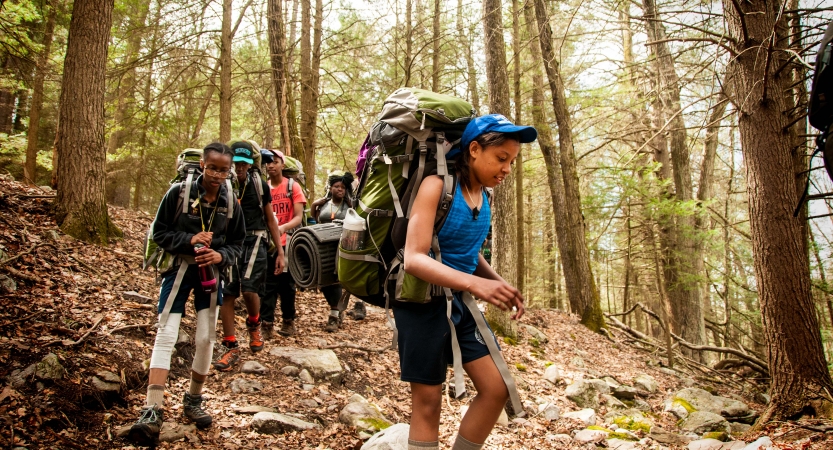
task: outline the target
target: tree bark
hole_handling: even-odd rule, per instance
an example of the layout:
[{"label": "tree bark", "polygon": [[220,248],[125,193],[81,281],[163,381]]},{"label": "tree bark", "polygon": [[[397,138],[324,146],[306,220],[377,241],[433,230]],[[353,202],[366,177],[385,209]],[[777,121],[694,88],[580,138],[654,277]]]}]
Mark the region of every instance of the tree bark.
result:
[{"label": "tree bark", "polygon": [[773,420],[781,420],[811,409],[818,415],[830,417],[833,409],[829,400],[833,385],[825,362],[818,322],[810,290],[809,263],[802,237],[803,219],[792,216],[797,190],[792,149],[795,138],[786,111],[790,102],[792,77],[788,72],[776,73],[789,57],[785,49],[788,45],[788,25],[781,13],[781,4],[759,0],[752,0],[740,3],[724,0],[723,7],[734,53],[729,67],[735,102],[739,110],[738,122],[747,174],[747,189],[754,264],[761,314],[768,352],[768,365],[772,368],[771,401],[756,424],[756,429]]},{"label": "tree bark", "polygon": [[231,80],[232,72],[232,37],[231,30],[232,12],[233,0],[223,0],[223,13],[221,27],[220,72],[220,112],[219,116],[220,128],[219,133],[220,141],[227,143],[231,140],[231,118],[232,96]]},{"label": "tree bark", "polygon": [[[484,0],[483,5],[483,21],[485,33],[486,68],[489,91],[489,102],[490,112],[505,115],[510,114],[509,85],[503,32],[501,0]],[[518,257],[517,248],[518,239],[515,228],[514,213],[513,177],[510,173],[504,181],[494,189],[493,206],[493,237],[492,264],[497,272],[511,284],[517,285],[518,270],[516,266]],[[496,329],[513,338],[517,336],[517,328],[515,323],[509,319],[509,313],[503,312],[496,308],[487,308],[487,317]]]},{"label": "tree bark", "polygon": [[310,0],[301,0],[301,15],[302,19],[301,28],[301,120],[300,127],[302,144],[304,168],[309,180],[307,187],[311,198],[315,198],[315,185],[314,181],[315,169],[315,158],[319,88],[319,71],[320,65],[323,6],[321,0],[316,0],[314,15],[312,10]]},{"label": "tree bark", "polygon": [[441,13],[441,4],[440,0],[434,0],[433,28],[432,45],[432,85],[431,90],[434,92],[440,92],[440,55],[441,25],[440,21]]},{"label": "tree bark", "polygon": [[413,22],[412,18],[413,10],[413,0],[406,0],[405,23],[405,54],[403,60],[404,79],[403,86],[411,86],[412,61],[413,31]]},{"label": "tree bark", "polygon": [[104,135],[104,102],[107,52],[114,1],[76,0],[73,9],[64,64],[60,104],[57,149],[59,155],[57,196],[55,202],[56,221],[64,232],[78,239],[107,245],[109,236],[121,236],[121,232],[110,220],[105,199],[105,165],[106,149]]},{"label": "tree bark", "polygon": [[573,141],[570,115],[566,103],[564,84],[559,71],[559,64],[555,57],[552,42],[552,33],[544,0],[534,0],[535,8],[543,60],[550,86],[553,108],[558,128],[559,148],[561,157],[560,161],[564,188],[565,215],[556,217],[556,222],[564,222],[566,226],[566,234],[567,248],[561,251],[562,260],[571,260],[569,265],[575,269],[568,272],[568,264],[564,263],[565,279],[573,277],[573,281],[567,281],[567,291],[571,304],[577,307],[573,310],[581,316],[581,323],[594,331],[598,331],[605,326],[598,290],[593,279],[585,233],[585,225],[581,207],[579,185]]},{"label": "tree bark", "polygon": [[[514,168],[515,182],[516,223],[517,243],[517,283],[515,287],[523,294],[527,294],[525,281],[527,252],[526,241],[526,230],[524,213],[523,156],[523,150],[521,150],[516,159]],[[512,24],[513,72],[514,116],[514,122],[518,124],[522,123],[521,106],[521,80],[520,59],[521,45],[519,0],[512,0],[512,14],[513,20]]]},{"label": "tree bark", "polygon": [[[705,335],[705,325],[700,297],[698,277],[702,275],[702,271],[698,271],[697,257],[701,255],[696,249],[695,234],[695,217],[685,214],[679,214],[672,217],[666,217],[663,226],[667,234],[664,244],[665,278],[666,290],[671,301],[673,329],[687,341],[696,344],[703,344]],[[654,60],[657,79],[657,91],[661,107],[665,112],[661,130],[665,130],[670,138],[670,162],[673,167],[674,197],[680,203],[692,200],[693,189],[686,130],[680,100],[680,82],[675,70],[675,63],[670,51],[665,32],[654,0],[643,0],[646,28],[656,56]],[[700,359],[700,354],[687,349],[683,352],[695,359]]]},{"label": "tree bark", "polygon": [[268,0],[268,31],[270,50],[270,59],[275,96],[277,104],[277,111],[281,137],[281,147],[291,155],[291,140],[289,132],[289,124],[287,114],[287,99],[286,92],[288,88],[287,77],[288,72],[286,42],[282,8],[282,0]]},{"label": "tree bark", "polygon": [[47,6],[48,10],[42,43],[43,49],[38,58],[34,76],[32,102],[29,115],[29,127],[27,131],[27,142],[26,159],[24,169],[24,177],[27,183],[31,185],[37,184],[37,172],[38,137],[40,121],[40,115],[43,102],[43,94],[45,75],[48,69],[51,50],[57,13],[55,8]]}]

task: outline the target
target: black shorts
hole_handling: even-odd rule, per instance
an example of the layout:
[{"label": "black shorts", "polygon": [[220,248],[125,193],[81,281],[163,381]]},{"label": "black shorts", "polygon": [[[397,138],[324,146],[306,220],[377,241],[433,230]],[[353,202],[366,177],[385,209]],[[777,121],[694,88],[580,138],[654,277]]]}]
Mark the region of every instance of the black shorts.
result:
[{"label": "black shorts", "polygon": [[224,294],[226,296],[236,298],[240,296],[242,285],[242,292],[252,292],[257,293],[261,290],[266,278],[267,262],[268,239],[261,238],[253,261],[251,260],[257,238],[256,236],[247,236],[244,245],[243,255],[231,269],[231,274],[230,279],[225,283]]},{"label": "black shorts", "polygon": [[[394,306],[394,313],[398,336],[401,376],[402,381],[433,385],[442,384],[446,379],[447,366],[453,364],[450,329],[446,316],[446,300],[442,298],[427,304],[407,304],[403,306]],[[455,329],[461,352],[462,364],[470,362],[490,354],[484,338],[480,333],[472,314],[458,297],[453,301]],[[495,339],[491,332],[489,338]]]}]

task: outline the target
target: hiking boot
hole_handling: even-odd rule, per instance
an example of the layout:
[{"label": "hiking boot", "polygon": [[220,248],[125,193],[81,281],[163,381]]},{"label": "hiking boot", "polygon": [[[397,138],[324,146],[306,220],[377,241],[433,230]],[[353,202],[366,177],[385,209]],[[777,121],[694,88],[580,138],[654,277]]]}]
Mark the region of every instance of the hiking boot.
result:
[{"label": "hiking boot", "polygon": [[366,310],[365,305],[363,301],[356,301],[353,308],[352,315],[353,319],[358,321],[365,319],[366,315]]},{"label": "hiking boot", "polygon": [[226,346],[226,351],[213,365],[217,370],[224,371],[228,371],[232,370],[235,364],[239,361],[240,357],[240,350],[239,346],[235,346],[230,348]]},{"label": "hiking boot", "polygon": [[294,325],[294,320],[283,320],[282,325],[278,333],[283,336],[293,336],[296,332]]},{"label": "hiking boot", "polygon": [[156,405],[151,406],[146,406],[142,408],[140,416],[136,423],[130,428],[129,435],[129,440],[141,446],[156,446],[163,423],[163,411]]},{"label": "hiking boot", "polygon": [[263,340],[269,340],[273,339],[274,335],[274,324],[275,323],[261,320],[261,329]]},{"label": "hiking boot", "polygon": [[192,395],[186,392],[183,399],[183,414],[186,418],[195,423],[198,429],[204,429],[210,427],[212,423],[212,418],[202,407],[202,403],[203,399],[201,395]]},{"label": "hiking boot", "polygon": [[339,318],[331,315],[329,316],[328,317],[328,321],[326,326],[325,327],[325,331],[330,332],[334,332],[338,330],[340,323],[340,322]]},{"label": "hiking boot", "polygon": [[262,350],[264,346],[264,342],[263,338],[261,334],[261,321],[255,324],[253,324],[247,320],[246,323],[249,335],[249,345],[252,352],[256,353]]}]

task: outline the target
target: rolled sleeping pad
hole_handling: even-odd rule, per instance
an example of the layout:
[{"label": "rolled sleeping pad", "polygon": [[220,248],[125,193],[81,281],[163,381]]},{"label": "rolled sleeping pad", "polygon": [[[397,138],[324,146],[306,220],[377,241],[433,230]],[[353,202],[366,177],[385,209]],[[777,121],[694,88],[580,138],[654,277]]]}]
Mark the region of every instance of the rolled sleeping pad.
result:
[{"label": "rolled sleeping pad", "polygon": [[336,271],[336,264],[339,240],[342,232],[342,227],[340,223],[325,223],[312,225],[300,228],[294,232],[288,244],[287,251],[289,258],[289,269],[297,285],[302,288],[308,288],[331,285],[338,283],[338,277]]}]

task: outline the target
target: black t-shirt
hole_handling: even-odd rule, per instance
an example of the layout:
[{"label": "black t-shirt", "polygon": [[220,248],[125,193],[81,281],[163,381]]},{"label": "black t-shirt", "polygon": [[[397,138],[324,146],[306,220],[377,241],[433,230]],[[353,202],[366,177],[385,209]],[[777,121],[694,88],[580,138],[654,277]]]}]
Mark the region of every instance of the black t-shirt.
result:
[{"label": "black t-shirt", "polygon": [[262,230],[267,229],[262,208],[257,198],[257,190],[254,183],[260,181],[262,189],[262,205],[270,207],[272,199],[270,189],[266,182],[257,175],[247,174],[247,183],[239,184],[236,190],[237,196],[241,205],[247,231]]}]

